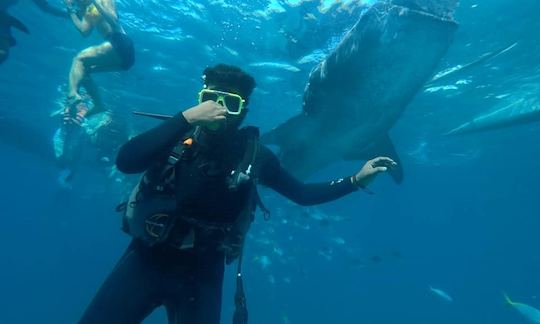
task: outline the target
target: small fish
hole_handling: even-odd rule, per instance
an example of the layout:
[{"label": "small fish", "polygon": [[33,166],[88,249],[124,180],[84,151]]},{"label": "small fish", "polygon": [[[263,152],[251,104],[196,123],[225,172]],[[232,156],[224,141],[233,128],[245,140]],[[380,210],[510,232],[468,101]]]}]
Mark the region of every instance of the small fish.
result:
[{"label": "small fish", "polygon": [[295,66],[294,66],[290,64],[278,62],[256,62],[258,63],[253,63],[249,65],[253,67],[265,68],[269,68],[273,69],[284,70],[292,72],[300,72],[301,70]]},{"label": "small fish", "polygon": [[274,253],[279,256],[283,256],[284,253],[282,249],[277,247],[274,247],[273,250]]},{"label": "small fish", "polygon": [[434,288],[430,286],[429,288],[432,293],[433,293],[444,300],[448,302],[453,302],[453,298],[447,293],[444,291],[443,290]]},{"label": "small fish", "polygon": [[346,243],[345,239],[344,239],[340,237],[336,237],[332,239],[333,242],[338,245],[345,245]]},{"label": "small fish", "polygon": [[163,66],[158,64],[158,65],[153,66],[152,69],[154,71],[168,71],[169,69]]},{"label": "small fish", "polygon": [[512,301],[507,294],[504,294],[504,297],[507,303],[514,308],[525,317],[534,323],[540,323],[540,310],[525,304]]}]

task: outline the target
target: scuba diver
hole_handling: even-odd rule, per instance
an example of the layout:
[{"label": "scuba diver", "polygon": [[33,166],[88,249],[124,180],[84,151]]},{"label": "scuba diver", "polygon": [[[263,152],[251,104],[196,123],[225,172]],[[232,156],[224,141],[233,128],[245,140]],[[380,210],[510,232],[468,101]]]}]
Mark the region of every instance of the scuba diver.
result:
[{"label": "scuba diver", "polygon": [[64,124],[71,124],[80,125],[92,107],[82,95],[79,88],[84,87],[93,104],[94,112],[105,110],[99,94],[98,89],[91,77],[91,73],[122,71],[130,69],[134,63],[134,45],[120,24],[114,0],[66,0],[67,7],[71,20],[79,32],[85,37],[89,36],[94,27],[106,40],[99,45],[92,46],[81,51],[73,60],[69,76],[69,86],[68,101],[64,110]]},{"label": "scuba diver", "polygon": [[[8,14],[7,9],[18,2],[18,0],[0,0],[0,64],[6,61],[9,55],[10,48],[16,45],[16,41],[11,32],[11,28],[17,29],[27,34],[30,33],[27,27],[18,19]],[[51,5],[45,0],[32,0],[41,10],[50,14],[60,17],[66,18],[68,17],[67,13]]]},{"label": "scuba diver", "polygon": [[246,324],[248,316],[241,269],[244,239],[258,207],[268,216],[257,192],[258,183],[268,187],[300,205],[313,205],[332,201],[368,186],[375,177],[397,164],[387,157],[379,157],[369,161],[355,175],[329,182],[304,184],[285,171],[274,153],[258,141],[258,127],[240,127],[248,111],[249,98],[255,86],[255,80],[238,67],[220,64],[206,69],[203,73],[204,86],[199,93],[198,105],[176,114],[155,127],[131,139],[121,147],[116,162],[119,170],[127,174],[143,173],[141,180],[135,187],[127,202],[117,208],[123,212],[123,230],[133,237],[131,243],[86,310],[79,323],[140,323],[158,306],[165,306],[169,323],[196,324],[220,324],[220,317],[224,266],[238,260],[235,302],[234,324]]}]

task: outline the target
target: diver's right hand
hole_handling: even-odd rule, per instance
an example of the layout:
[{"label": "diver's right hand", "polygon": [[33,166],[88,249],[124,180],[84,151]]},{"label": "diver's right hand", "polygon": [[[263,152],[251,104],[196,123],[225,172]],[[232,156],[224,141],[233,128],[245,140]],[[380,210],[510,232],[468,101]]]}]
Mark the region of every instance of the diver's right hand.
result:
[{"label": "diver's right hand", "polygon": [[183,112],[183,115],[190,124],[194,126],[211,126],[222,122],[226,120],[227,110],[221,105],[213,101],[206,101],[191,108],[190,108]]}]

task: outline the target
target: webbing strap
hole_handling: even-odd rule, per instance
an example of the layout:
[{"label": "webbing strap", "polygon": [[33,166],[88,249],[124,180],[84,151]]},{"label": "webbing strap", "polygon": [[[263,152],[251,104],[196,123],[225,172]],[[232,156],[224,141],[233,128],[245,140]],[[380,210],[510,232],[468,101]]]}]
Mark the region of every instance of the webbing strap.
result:
[{"label": "webbing strap", "polygon": [[242,272],[243,249],[242,249],[238,260],[237,275],[236,281],[235,304],[235,309],[233,317],[233,324],[248,324],[248,318],[247,301],[244,290],[243,283]]},{"label": "webbing strap", "polygon": [[194,131],[190,134],[190,132],[189,132],[184,136],[183,140],[178,142],[171,152],[167,160],[167,162],[170,166],[174,166],[177,164],[184,154],[185,150],[190,146],[185,145],[184,143],[185,139],[189,138],[190,137],[195,139],[196,140],[198,138],[201,131],[201,127],[197,126]]}]

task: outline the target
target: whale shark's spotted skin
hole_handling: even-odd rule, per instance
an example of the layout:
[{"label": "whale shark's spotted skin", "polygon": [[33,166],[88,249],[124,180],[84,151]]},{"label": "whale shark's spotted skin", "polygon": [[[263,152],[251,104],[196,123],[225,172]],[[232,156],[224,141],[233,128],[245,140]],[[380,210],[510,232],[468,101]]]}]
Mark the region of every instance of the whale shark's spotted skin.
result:
[{"label": "whale shark's spotted skin", "polygon": [[[450,18],[457,5],[456,1],[403,0],[392,2],[380,2],[370,7],[359,19],[333,52],[312,70],[304,93],[303,112],[263,136],[263,143],[279,145],[282,165],[298,177],[305,178],[322,168],[340,159],[361,160],[372,158],[378,155],[386,155],[399,162],[399,158],[387,133],[398,120],[405,108],[422,87],[432,76],[439,62],[451,44],[458,24]],[[393,172],[394,179],[399,183],[403,176],[400,162]]]}]

